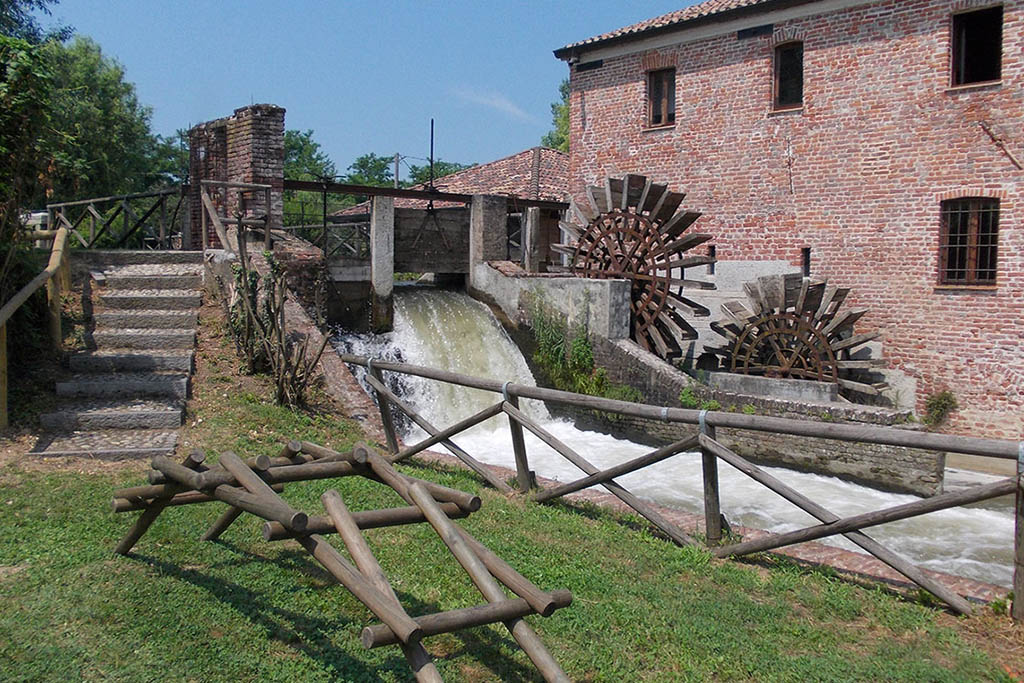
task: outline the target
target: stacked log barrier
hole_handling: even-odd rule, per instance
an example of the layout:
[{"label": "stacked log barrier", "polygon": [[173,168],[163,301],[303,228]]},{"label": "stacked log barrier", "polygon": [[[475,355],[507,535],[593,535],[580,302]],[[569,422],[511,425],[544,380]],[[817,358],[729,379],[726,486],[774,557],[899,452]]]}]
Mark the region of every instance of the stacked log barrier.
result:
[{"label": "stacked log barrier", "polygon": [[[547,681],[569,680],[524,617],[535,614],[545,617],[571,604],[572,593],[562,590],[548,593],[540,589],[485,546],[451,521],[478,511],[481,501],[477,496],[398,472],[387,459],[363,444],[345,454],[308,442],[292,441],[284,446],[279,456],[244,459],[229,451],[222,453],[215,467],[205,466],[203,453],[196,451],[179,463],[165,457],[153,457],[150,485],[117,489],[112,505],[115,512],[141,510],[141,514],[116,550],[126,555],[164,510],[175,506],[221,502],[228,506],[201,538],[214,541],[245,511],[264,519],[263,537],[267,540],[294,539],[383,623],[366,627],[360,639],[366,648],[399,645],[417,681],[436,683],[441,678],[420,638],[493,623],[503,623]],[[407,614],[360,531],[366,529],[426,522],[432,526],[487,600],[486,604],[412,618]],[[409,506],[350,512],[338,491],[330,489],[321,497],[328,515],[311,517],[280,498],[284,483],[359,475],[391,487]],[[343,557],[321,534],[339,533],[355,565]],[[519,597],[508,599],[500,584]]]}]

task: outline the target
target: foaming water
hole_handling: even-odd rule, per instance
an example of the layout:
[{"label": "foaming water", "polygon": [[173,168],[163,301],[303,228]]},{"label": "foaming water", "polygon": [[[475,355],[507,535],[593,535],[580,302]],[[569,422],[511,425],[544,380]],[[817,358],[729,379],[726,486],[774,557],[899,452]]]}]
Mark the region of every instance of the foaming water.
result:
[{"label": "foaming water", "polygon": [[[416,288],[395,292],[395,332],[383,335],[337,335],[336,348],[377,359],[393,360],[526,385],[536,385],[525,359],[487,307],[460,292]],[[869,535],[925,568],[1006,586],[1012,585],[1013,519],[1009,506],[989,503],[983,506],[946,510],[865,530]],[[719,471],[722,510],[731,523],[778,532],[796,529],[818,523],[812,517],[720,460]],[[703,511],[701,464],[698,453],[686,453],[617,479],[637,495],[660,504],[698,513]],[[389,373],[389,382],[409,404],[434,425],[442,429],[500,400],[498,394]],[[919,500],[914,496],[882,492],[834,478],[777,468],[766,468],[772,475],[843,517]],[[654,449],[597,432],[579,430],[569,421],[551,417],[543,403],[524,399],[522,408],[550,432],[602,470]],[[507,417],[499,415],[452,439],[479,461],[514,468]],[[567,482],[579,478],[584,473],[527,431],[526,444],[530,465],[538,475]],[[403,422],[403,438],[412,443],[427,436],[417,426]],[[855,550],[855,546],[842,539],[825,539],[829,543]]]}]

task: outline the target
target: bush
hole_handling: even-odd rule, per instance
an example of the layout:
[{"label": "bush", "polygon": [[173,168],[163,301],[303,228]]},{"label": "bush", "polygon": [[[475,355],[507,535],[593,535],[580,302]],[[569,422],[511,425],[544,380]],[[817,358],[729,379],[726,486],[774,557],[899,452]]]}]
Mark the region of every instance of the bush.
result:
[{"label": "bush", "polygon": [[950,413],[959,407],[955,395],[947,389],[928,396],[925,402],[925,415],[923,420],[926,425],[933,427],[940,425],[946,420]]}]

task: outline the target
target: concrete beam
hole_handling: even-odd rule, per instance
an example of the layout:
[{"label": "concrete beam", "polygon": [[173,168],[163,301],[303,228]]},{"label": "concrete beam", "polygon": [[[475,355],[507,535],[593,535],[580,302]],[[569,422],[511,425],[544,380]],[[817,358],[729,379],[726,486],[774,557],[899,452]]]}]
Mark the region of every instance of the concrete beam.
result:
[{"label": "concrete beam", "polygon": [[372,199],[370,227],[370,245],[371,263],[370,267],[371,289],[371,302],[370,325],[371,330],[377,333],[391,331],[393,326],[394,248],[394,198],[378,196]]},{"label": "concrete beam", "polygon": [[470,215],[469,264],[470,286],[474,287],[474,271],[477,264],[494,260],[503,260],[507,258],[507,199],[501,196],[481,195],[474,195],[471,204]]}]

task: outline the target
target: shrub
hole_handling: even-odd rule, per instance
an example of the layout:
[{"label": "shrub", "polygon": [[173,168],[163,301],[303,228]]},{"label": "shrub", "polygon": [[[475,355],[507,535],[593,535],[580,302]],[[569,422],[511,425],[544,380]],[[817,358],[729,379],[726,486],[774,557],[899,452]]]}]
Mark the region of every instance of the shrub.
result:
[{"label": "shrub", "polygon": [[944,390],[933,394],[928,397],[925,402],[925,415],[923,419],[924,423],[932,427],[938,426],[946,420],[950,413],[959,407],[955,396],[950,390]]}]

